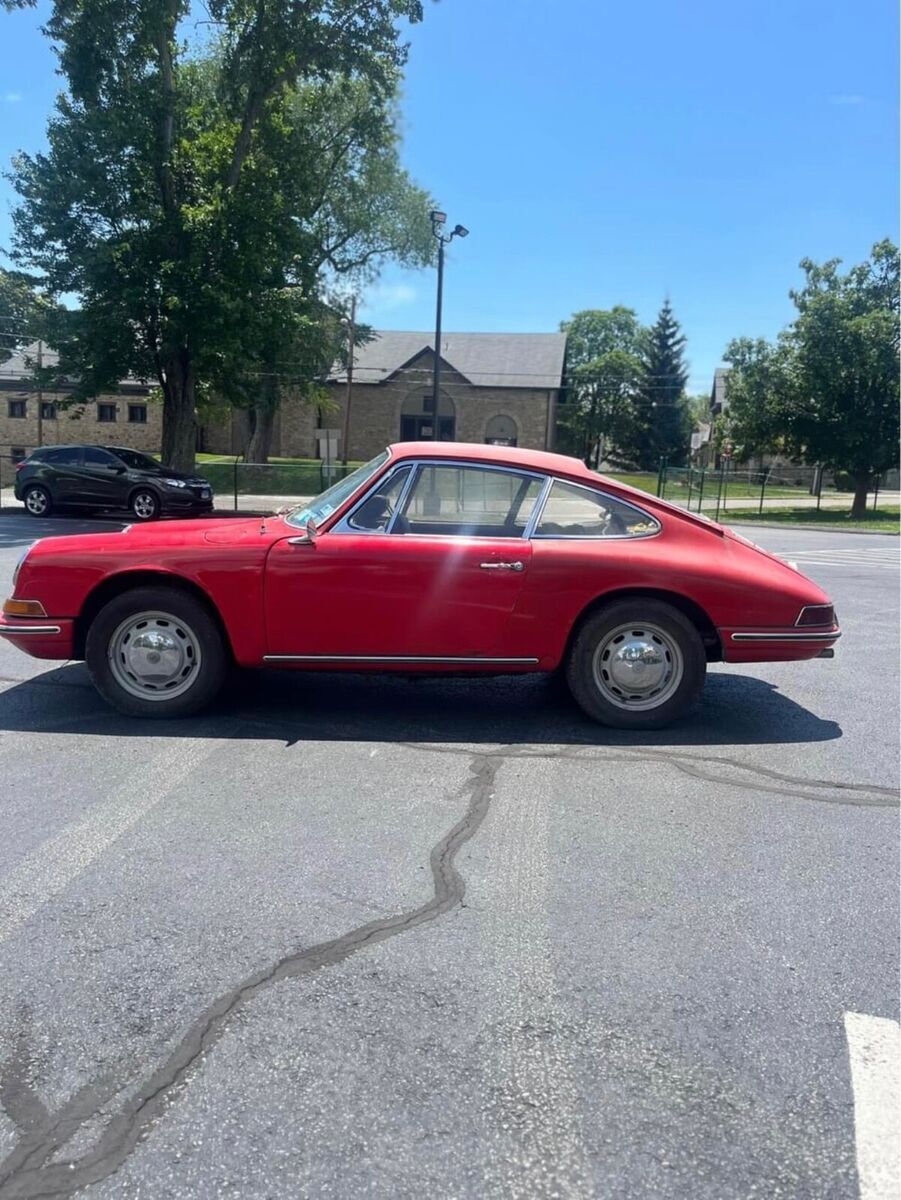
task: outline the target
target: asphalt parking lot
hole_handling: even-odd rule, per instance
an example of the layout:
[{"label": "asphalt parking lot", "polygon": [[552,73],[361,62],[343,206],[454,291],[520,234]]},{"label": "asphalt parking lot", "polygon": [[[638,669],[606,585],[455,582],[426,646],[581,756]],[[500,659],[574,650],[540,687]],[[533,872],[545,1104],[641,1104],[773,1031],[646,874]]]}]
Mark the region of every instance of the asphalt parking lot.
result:
[{"label": "asphalt parking lot", "polygon": [[[173,724],[127,721],[104,707],[80,665],[40,664],[0,644],[0,1196],[173,1197],[529,1197],[854,1198],[881,1200],[891,1146],[877,1128],[881,1092],[853,1071],[856,1038],[898,1019],[898,538],[743,527],[744,534],[793,559],[832,594],[845,632],[833,660],[749,667],[712,666],[702,706],[664,733],[629,735],[593,726],[555,684],[538,679],[448,682],[269,674],[242,675],[210,714]],[[36,524],[16,513],[0,516],[0,591],[7,595],[13,566]],[[103,523],[51,519],[38,530],[46,536]]]}]

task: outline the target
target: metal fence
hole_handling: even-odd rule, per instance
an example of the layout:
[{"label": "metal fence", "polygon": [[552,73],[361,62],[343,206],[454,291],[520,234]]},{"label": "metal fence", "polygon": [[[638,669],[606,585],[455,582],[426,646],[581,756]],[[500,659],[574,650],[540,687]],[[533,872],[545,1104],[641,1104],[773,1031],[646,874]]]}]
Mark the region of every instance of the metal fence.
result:
[{"label": "metal fence", "polygon": [[[850,498],[851,486],[824,469],[816,466],[784,466],[756,469],[733,465],[726,459],[719,468],[677,467],[662,462],[658,476],[657,496],[683,505],[691,511],[704,512],[718,520],[723,513],[756,512],[761,515],[767,508],[810,508],[819,511],[825,502],[840,495]],[[884,477],[876,477],[871,488],[873,509],[877,507],[879,495],[885,484]]]}]

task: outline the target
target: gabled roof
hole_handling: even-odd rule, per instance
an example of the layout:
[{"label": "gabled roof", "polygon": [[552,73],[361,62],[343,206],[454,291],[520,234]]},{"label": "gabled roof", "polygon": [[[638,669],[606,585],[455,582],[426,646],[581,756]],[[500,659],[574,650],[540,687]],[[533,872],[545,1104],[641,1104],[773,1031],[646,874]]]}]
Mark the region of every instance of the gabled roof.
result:
[{"label": "gabled roof", "polygon": [[[518,388],[556,389],[561,387],[566,338],[564,333],[442,333],[441,359],[475,386]],[[354,384],[375,384],[383,382],[426,351],[431,358],[434,346],[434,333],[410,331],[376,331],[374,338],[367,344],[356,348],[354,356]],[[336,368],[330,378],[334,382],[347,380],[344,368]]]}]

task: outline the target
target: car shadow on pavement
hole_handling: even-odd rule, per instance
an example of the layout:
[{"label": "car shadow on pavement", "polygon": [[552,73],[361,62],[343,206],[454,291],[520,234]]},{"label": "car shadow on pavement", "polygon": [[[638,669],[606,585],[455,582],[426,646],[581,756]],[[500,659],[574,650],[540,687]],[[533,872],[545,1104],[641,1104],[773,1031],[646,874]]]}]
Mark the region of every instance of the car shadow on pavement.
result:
[{"label": "car shadow on pavement", "polygon": [[89,733],[109,736],[228,737],[296,743],[309,742],[457,743],[481,745],[549,745],[662,747],[758,745],[821,742],[843,736],[838,722],[817,716],[781,692],[775,684],[747,675],[720,671],[710,672],[701,702],[691,714],[663,731],[627,732],[599,726],[583,715],[558,679],[545,677],[440,679],[324,673],[238,671],[219,701],[202,715],[178,720],[129,719],[111,711],[94,690],[83,664],[69,664],[8,687],[0,696],[0,730],[43,733]]}]

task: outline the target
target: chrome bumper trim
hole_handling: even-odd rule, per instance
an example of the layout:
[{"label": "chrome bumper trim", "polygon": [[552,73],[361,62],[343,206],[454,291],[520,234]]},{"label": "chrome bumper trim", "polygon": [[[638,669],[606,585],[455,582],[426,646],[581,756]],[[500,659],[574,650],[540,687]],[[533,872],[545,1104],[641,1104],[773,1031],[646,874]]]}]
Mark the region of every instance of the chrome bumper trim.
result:
[{"label": "chrome bumper trim", "polygon": [[359,655],[310,655],[274,654],[264,656],[263,661],[268,662],[359,662],[382,663],[444,663],[477,664],[538,664],[539,658],[487,657],[450,656]]},{"label": "chrome bumper trim", "polygon": [[57,625],[50,625],[40,626],[32,625],[17,627],[2,625],[0,628],[0,636],[20,636],[24,635],[28,636],[32,635],[37,636],[48,634],[57,634],[61,633],[61,627]]},{"label": "chrome bumper trim", "polygon": [[731,640],[736,642],[753,641],[800,642],[811,641],[834,641],[841,637],[841,631],[831,631],[827,633],[736,633],[731,634]]}]

